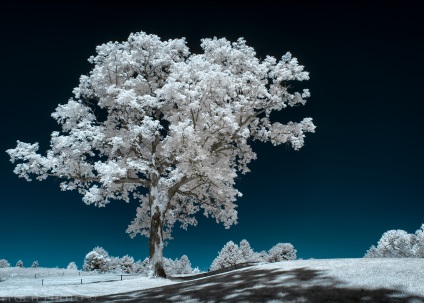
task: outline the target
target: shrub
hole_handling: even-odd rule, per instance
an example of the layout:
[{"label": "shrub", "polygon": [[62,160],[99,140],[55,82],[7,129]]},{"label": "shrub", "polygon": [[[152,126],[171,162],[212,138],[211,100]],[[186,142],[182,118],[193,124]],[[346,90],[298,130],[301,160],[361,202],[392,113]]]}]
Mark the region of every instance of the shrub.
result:
[{"label": "shrub", "polygon": [[255,262],[268,262],[269,257],[268,253],[264,250],[262,251],[257,253],[257,252],[254,253],[252,261]]},{"label": "shrub", "polygon": [[250,244],[247,240],[243,239],[240,243],[239,246],[242,256],[245,262],[254,261],[255,254],[253,250],[250,245]]},{"label": "shrub", "polygon": [[365,253],[364,257],[369,258],[424,258],[424,224],[422,224],[420,228],[414,234],[410,234],[403,230],[390,230],[384,233],[378,242],[376,246],[372,245],[369,250]]},{"label": "shrub", "polygon": [[0,268],[6,268],[10,267],[10,263],[5,259],[0,259]]},{"label": "shrub", "polygon": [[415,232],[415,236],[416,240],[412,248],[413,253],[415,257],[422,258],[424,258],[424,224],[422,224],[420,229],[419,229]]},{"label": "shrub", "polygon": [[175,261],[174,266],[174,274],[192,274],[193,270],[191,266],[191,262],[190,261],[186,255],[183,255],[180,259]]},{"label": "shrub", "polygon": [[142,274],[147,276],[149,272],[150,268],[150,264],[149,259],[147,256],[143,261],[140,261],[140,260],[136,262],[134,272],[137,273]]},{"label": "shrub", "polygon": [[33,268],[38,268],[39,266],[39,265],[38,261],[34,261],[31,266]]},{"label": "shrub", "polygon": [[420,251],[419,242],[420,242],[416,235],[410,234],[403,230],[389,230],[383,234],[378,242],[376,247],[372,246],[366,253],[364,257],[371,258],[405,258],[416,257],[416,254]]},{"label": "shrub", "polygon": [[132,273],[134,269],[134,261],[133,257],[131,257],[127,255],[126,255],[121,258],[120,259],[120,269],[125,273]]},{"label": "shrub", "polygon": [[133,272],[137,274],[146,274],[147,276],[147,269],[149,262],[147,257],[147,265],[145,265],[144,261],[138,260],[138,261],[134,263],[133,268]]},{"label": "shrub", "polygon": [[213,261],[210,267],[210,270],[216,270],[232,266],[245,262],[242,253],[237,244],[236,244],[232,241],[228,241],[224,246],[218,254],[218,255]]},{"label": "shrub", "polygon": [[173,260],[169,258],[164,258],[164,268],[167,275],[175,275],[188,274],[192,274],[193,272],[189,258],[185,255],[183,255],[180,259],[176,258],[177,259]]},{"label": "shrub", "polygon": [[86,271],[97,271],[102,273],[107,272],[110,270],[110,260],[109,255],[103,248],[99,247],[95,247],[92,251],[87,254],[84,260],[83,269]]},{"label": "shrub", "polygon": [[121,259],[118,257],[109,257],[107,267],[109,272],[114,272],[119,273],[117,272],[122,272],[121,265]]},{"label": "shrub", "polygon": [[[126,255],[120,258],[111,256],[101,247],[96,247],[87,254],[84,260],[83,269],[86,271],[96,271],[102,273],[110,272],[123,273],[135,273],[153,277],[153,273],[150,266],[149,258],[146,258],[142,261],[138,260],[136,263],[133,257]],[[165,270],[168,275],[185,274],[189,274],[193,273],[190,261],[186,255],[184,255],[179,259],[172,260],[168,258],[164,258],[164,266]],[[72,261],[68,266],[68,270],[73,262],[76,270],[76,264]]]},{"label": "shrub", "polygon": [[270,249],[268,253],[266,251],[256,252],[252,249],[248,241],[244,239],[240,242],[240,246],[237,246],[234,242],[230,241],[226,244],[213,261],[210,270],[215,270],[247,262],[275,262],[285,260],[295,260],[297,251],[296,251],[291,243],[279,243]]},{"label": "shrub", "polygon": [[289,243],[278,243],[268,251],[268,261],[271,262],[277,262],[287,260],[295,260],[297,251],[295,250],[293,245]]},{"label": "shrub", "polygon": [[78,270],[77,266],[75,262],[70,262],[67,267],[68,270]]},{"label": "shrub", "polygon": [[16,264],[16,267],[18,267],[22,268],[23,266],[23,261],[19,260]]},{"label": "shrub", "polygon": [[366,252],[364,256],[366,258],[376,258],[380,257],[379,253],[377,249],[373,244]]}]

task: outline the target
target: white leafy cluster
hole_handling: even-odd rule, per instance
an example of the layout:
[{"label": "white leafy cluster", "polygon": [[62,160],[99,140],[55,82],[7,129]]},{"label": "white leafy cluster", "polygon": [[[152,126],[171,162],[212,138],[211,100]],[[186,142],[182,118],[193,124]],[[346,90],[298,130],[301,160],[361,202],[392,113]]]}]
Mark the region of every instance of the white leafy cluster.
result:
[{"label": "white leafy cluster", "polygon": [[228,241],[224,246],[218,254],[218,255],[213,261],[210,267],[210,270],[217,270],[222,268],[234,266],[234,265],[244,263],[246,262],[243,257],[241,252],[237,244],[236,244],[232,241]]},{"label": "white leafy cluster", "polygon": [[295,250],[293,245],[289,243],[279,243],[274,246],[267,252],[266,251],[256,252],[251,248],[250,244],[247,240],[243,239],[238,246],[232,241],[227,242],[218,254],[218,255],[213,261],[210,267],[210,270],[216,270],[248,262],[276,262],[288,260],[295,260],[297,251]]},{"label": "white leafy cluster", "polygon": [[289,260],[295,260],[297,256],[296,255],[297,251],[291,243],[278,243],[273,247],[269,250],[268,255],[269,255],[268,260],[270,262],[277,262]]},{"label": "white leafy cluster", "polygon": [[77,270],[78,268],[75,262],[70,262],[67,267],[68,270]]},{"label": "white leafy cluster", "polygon": [[5,259],[0,259],[0,268],[6,268],[10,267],[10,263]]},{"label": "white leafy cluster", "polygon": [[257,157],[248,144],[253,140],[269,141],[276,145],[289,142],[296,150],[303,146],[305,133],[315,129],[311,118],[285,124],[270,121],[271,112],[305,103],[310,94],[307,88],[301,92],[289,92],[290,81],[306,81],[310,76],[289,52],[279,60],[268,55],[263,61],[257,58],[254,50],[241,38],[233,43],[225,39],[202,39],[203,54],[190,54],[184,39],[162,40],[157,36],[139,32],[130,35],[127,41],[106,43],[97,47],[97,54],[88,60],[94,65],[89,75],[81,76],[79,86],[73,90],[74,97],[65,104],[58,106],[52,117],[61,125],[61,130],[51,134],[51,145],[45,156],[38,154],[38,143],[30,144],[18,141],[17,148],[7,150],[13,162],[18,161],[14,173],[30,181],[33,174],[39,181],[53,175],[62,179],[61,190],[79,190],[85,203],[103,207],[111,200],[129,200],[133,197],[141,201],[136,216],[127,231],[132,236],[138,234],[149,235],[153,213],[159,211],[165,227],[164,238],[170,237],[172,227],[178,220],[183,228],[197,224],[194,214],[201,210],[227,227],[237,222],[236,200],[241,194],[234,186],[237,174],[249,172],[247,165]]},{"label": "white leafy cluster", "polygon": [[134,267],[135,261],[134,263],[134,258],[128,255],[126,255],[120,258],[120,266],[121,270],[125,273],[133,273],[134,271]]},{"label": "white leafy cluster", "polygon": [[424,258],[424,224],[422,224],[421,228],[416,231],[415,234],[410,234],[403,230],[390,230],[384,233],[378,242],[376,246],[372,245],[366,253],[364,257],[369,258]]},{"label": "white leafy cluster", "polygon": [[110,258],[108,253],[103,248],[99,247],[96,247],[86,255],[84,261],[83,265],[83,269],[86,271],[96,271],[102,273],[109,272],[110,270]]},{"label": "white leafy cluster", "polygon": [[[134,273],[148,276],[151,269],[151,265],[147,257],[143,261],[139,260],[135,262],[133,257],[128,255],[121,257],[110,256],[108,252],[101,247],[96,247],[87,254],[84,260],[83,269],[86,271],[95,271],[101,273],[124,273],[129,274]],[[175,260],[168,258],[164,258],[163,263],[167,275],[173,275],[192,274],[200,272],[198,268],[192,268],[189,258],[184,254],[180,259],[176,258]],[[75,262],[71,262],[67,268],[70,269],[77,269]]]},{"label": "white leafy cluster", "polygon": [[167,275],[171,275],[172,276],[177,275],[192,274],[200,271],[197,269],[193,269],[191,265],[191,263],[189,259],[186,255],[183,255],[180,259],[176,258],[177,259],[173,260],[169,258],[164,258],[164,268],[166,272]]}]

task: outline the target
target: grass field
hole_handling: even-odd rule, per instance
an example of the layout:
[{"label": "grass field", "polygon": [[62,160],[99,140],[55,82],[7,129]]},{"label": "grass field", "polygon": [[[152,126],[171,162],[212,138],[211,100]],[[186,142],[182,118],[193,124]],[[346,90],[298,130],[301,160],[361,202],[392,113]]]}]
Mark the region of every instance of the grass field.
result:
[{"label": "grass field", "polygon": [[[97,302],[185,302],[189,303],[212,302],[270,302],[275,303],[288,302],[387,302],[424,303],[424,259],[330,259],[328,260],[298,260],[259,265],[180,282],[161,279],[150,279],[138,276],[124,276],[122,282],[120,276],[111,274],[101,275],[75,271],[55,269],[22,269],[16,268],[0,269],[0,298],[23,297],[73,296],[90,297]],[[41,277],[34,278],[36,271]],[[40,285],[43,278],[45,285]]]}]

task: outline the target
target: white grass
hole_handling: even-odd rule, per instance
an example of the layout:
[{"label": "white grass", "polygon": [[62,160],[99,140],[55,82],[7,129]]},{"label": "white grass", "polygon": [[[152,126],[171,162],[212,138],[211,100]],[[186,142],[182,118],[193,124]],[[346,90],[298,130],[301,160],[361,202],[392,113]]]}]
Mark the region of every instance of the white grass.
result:
[{"label": "white grass", "polygon": [[134,275],[122,275],[123,281],[120,274],[98,274],[94,272],[88,272],[73,270],[50,268],[0,268],[0,297],[42,297],[53,296],[57,297],[64,296],[77,296],[90,297],[134,291],[176,283],[171,281],[163,279],[150,279],[145,277]]},{"label": "white grass", "polygon": [[[307,289],[311,287],[322,286],[339,287],[345,289],[364,289],[368,290],[382,288],[400,291],[401,295],[408,295],[424,297],[424,259],[338,259],[322,260],[301,260],[259,265],[217,275],[214,281],[212,276],[180,283],[171,293],[155,293],[155,296],[172,297],[175,302],[206,302],[196,298],[195,294],[203,293],[217,288],[226,293],[220,298],[230,301],[240,296],[244,300],[256,292],[276,287],[287,290],[294,287]],[[169,285],[177,282],[161,279],[150,279],[138,276],[123,276],[124,280],[120,282],[120,275],[111,274],[101,275],[90,273],[74,271],[58,269],[30,269],[9,268],[0,270],[0,302],[2,297],[45,296],[81,296],[92,297],[122,293]],[[275,293],[275,299],[267,302],[285,302],[283,293]],[[225,280],[229,275],[233,280],[229,281]],[[255,274],[253,282],[247,282]],[[296,302],[301,302],[303,298],[298,297]],[[313,273],[308,279],[308,272]],[[303,274],[306,278],[299,280]],[[419,299],[413,302],[424,302]],[[40,285],[43,278],[44,286]],[[242,282],[241,288],[237,285]],[[37,278],[33,277],[37,272]],[[83,285],[79,279],[83,279]]]},{"label": "white grass", "polygon": [[[323,259],[288,261],[263,265],[259,265],[258,268],[264,269],[289,271],[298,268],[306,268],[314,270],[320,270],[324,274],[332,277],[340,281],[340,286],[344,287],[374,289],[383,287],[384,288],[400,290],[407,293],[424,297],[424,259],[420,258],[362,258],[360,259]],[[285,276],[281,278],[282,284],[287,277]],[[310,286],[306,280],[303,286]],[[316,284],[316,281],[311,282]]]}]

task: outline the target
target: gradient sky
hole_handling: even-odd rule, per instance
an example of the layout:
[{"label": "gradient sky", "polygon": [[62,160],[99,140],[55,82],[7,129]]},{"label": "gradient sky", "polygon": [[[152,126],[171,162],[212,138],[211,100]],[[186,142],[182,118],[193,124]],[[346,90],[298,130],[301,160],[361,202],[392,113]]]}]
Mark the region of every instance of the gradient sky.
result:
[{"label": "gradient sky", "polygon": [[253,147],[259,158],[250,164],[251,172],[239,179],[237,186],[244,196],[238,200],[239,223],[229,230],[198,214],[199,225],[186,231],[175,229],[174,238],[165,249],[165,256],[173,258],[187,254],[193,265],[206,270],[226,241],[247,239],[256,251],[267,250],[280,241],[294,244],[300,258],[358,258],[389,229],[403,229],[412,233],[424,222],[423,97],[424,44],[423,19],[416,5],[406,1],[373,3],[353,1],[278,1],[273,2],[259,1],[256,5],[215,3],[163,2],[132,4],[118,1],[115,5],[102,3],[85,5],[65,4],[34,4],[29,1],[14,1],[2,6],[0,18],[1,32],[1,116],[0,189],[0,258],[7,258],[13,265],[21,258],[28,267],[35,259],[44,267],[64,267],[73,260],[80,266],[86,253],[99,244],[114,256],[132,255],[136,259],[144,259],[148,254],[147,239],[139,236],[132,240],[124,231],[135,214],[136,202],[116,201],[101,209],[83,203],[80,195],[75,192],[60,192],[58,180],[26,182],[12,173],[13,166],[4,150],[15,147],[17,140],[31,143],[40,142],[41,150],[47,150],[51,132],[59,129],[50,115],[58,104],[66,103],[80,76],[89,72],[90,68],[87,58],[95,53],[95,46],[110,41],[124,41],[131,32],[143,31],[157,35],[164,39],[186,37],[192,53],[199,51],[200,38],[218,36],[233,40],[243,36],[263,59],[267,54],[279,57],[289,50],[310,73],[311,80],[303,84],[310,89],[312,95],[306,106],[285,110],[273,116],[275,122],[299,121],[303,117],[312,117],[317,127],[315,134],[307,134],[305,146],[298,152],[284,146],[274,147],[269,144],[255,143]]}]

